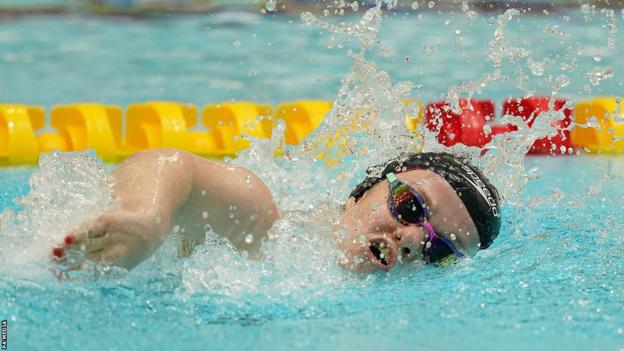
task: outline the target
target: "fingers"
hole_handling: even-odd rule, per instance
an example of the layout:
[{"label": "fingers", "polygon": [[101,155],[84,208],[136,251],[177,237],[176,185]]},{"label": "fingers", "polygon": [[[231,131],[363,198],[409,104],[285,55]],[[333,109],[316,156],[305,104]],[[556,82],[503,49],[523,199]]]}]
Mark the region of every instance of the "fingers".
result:
[{"label": "fingers", "polygon": [[101,252],[112,244],[111,234],[108,231],[111,226],[111,220],[104,215],[94,221],[87,227],[74,231],[65,236],[62,244],[57,246],[52,249],[52,260],[56,263],[63,267],[63,271],[80,270],[86,260],[97,262],[101,261]]},{"label": "fingers", "polygon": [[121,262],[119,261],[121,257],[126,257],[126,248],[122,245],[114,245],[100,252],[100,261],[112,265],[118,265],[127,268],[125,262]]},{"label": "fingers", "polygon": [[[53,271],[57,278],[61,280],[67,279],[72,271],[83,270],[89,266],[99,262],[114,263],[119,255],[115,252],[119,249],[112,250],[114,245],[111,230],[118,221],[114,213],[107,213],[100,216],[83,227],[72,231],[65,236],[62,243],[52,248],[52,260],[56,265]],[[106,258],[102,257],[106,252]]]},{"label": "fingers", "polygon": [[109,232],[111,225],[110,221],[105,218],[101,216],[89,226],[81,230],[73,232],[67,235],[64,239],[64,246],[68,249],[76,249],[87,243],[88,241],[105,236]]},{"label": "fingers", "polygon": [[61,248],[53,248],[53,261],[60,267],[54,271],[58,279],[67,278],[67,274],[68,272],[81,269],[82,266],[85,260],[85,257],[82,253],[74,251],[66,251]]},{"label": "fingers", "polygon": [[73,250],[81,250],[87,252],[95,250],[103,244],[100,242],[96,243],[95,249],[84,246],[91,240],[105,236],[110,230],[114,222],[115,222],[112,214],[103,214],[86,226],[77,230],[75,230],[66,235],[63,241],[63,244],[53,249],[53,256],[58,258],[62,257],[65,252]]},{"label": "fingers", "polygon": [[[98,238],[95,243],[87,245],[90,251],[86,252],[81,250],[65,250],[62,248],[53,248],[53,260],[58,266],[53,271],[58,280],[62,280],[69,279],[69,272],[82,270],[100,262],[102,262],[102,256],[106,249],[106,241],[110,240],[108,237]],[[87,242],[90,243],[91,239]]]},{"label": "fingers", "polygon": [[112,241],[110,233],[104,233],[103,235],[94,238],[90,238],[85,242],[83,251],[88,255],[94,253],[98,252],[103,250],[110,245],[111,245]]}]

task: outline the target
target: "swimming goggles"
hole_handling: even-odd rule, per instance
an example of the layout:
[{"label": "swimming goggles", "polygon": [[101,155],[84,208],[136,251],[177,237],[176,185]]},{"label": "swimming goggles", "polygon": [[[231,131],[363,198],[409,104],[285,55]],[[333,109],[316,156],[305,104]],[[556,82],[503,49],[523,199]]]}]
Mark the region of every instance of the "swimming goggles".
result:
[{"label": "swimming goggles", "polygon": [[458,258],[463,258],[464,256],[451,241],[437,234],[431,225],[427,220],[429,216],[429,209],[423,197],[412,187],[399,180],[394,173],[388,173],[386,177],[389,183],[390,195],[388,199],[388,206],[393,216],[403,225],[415,225],[420,226],[425,229],[426,233],[423,254],[424,259],[430,262],[437,262],[453,254]]}]

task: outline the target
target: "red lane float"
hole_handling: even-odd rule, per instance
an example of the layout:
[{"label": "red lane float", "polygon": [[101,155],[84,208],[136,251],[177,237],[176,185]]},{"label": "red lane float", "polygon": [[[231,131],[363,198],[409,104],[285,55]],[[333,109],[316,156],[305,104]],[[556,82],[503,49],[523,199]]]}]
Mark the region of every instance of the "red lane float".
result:
[{"label": "red lane float", "polygon": [[491,133],[485,134],[484,129],[488,122],[494,119],[494,103],[489,100],[465,99],[460,99],[459,104],[462,111],[459,115],[453,112],[449,103],[444,101],[436,102],[427,104],[425,111],[425,122],[428,129],[437,133],[438,142],[446,146],[452,146],[458,143],[462,143],[468,146],[473,146],[482,147],[491,141]]},{"label": "red lane float", "polygon": [[[568,129],[571,123],[571,115],[572,111],[569,107],[563,110],[565,117],[564,119],[554,121],[551,125],[558,130],[556,135],[552,137],[548,137],[536,140],[530,150],[528,154],[563,154],[571,147],[570,132]],[[541,113],[549,111],[549,104],[550,98],[546,97],[529,97],[531,98],[513,99],[509,99],[503,102],[502,109],[502,114],[520,117],[524,120],[528,122],[528,127],[532,127],[536,119]],[[559,111],[565,107],[567,100],[563,99],[555,99],[554,104],[554,110]],[[565,148],[562,153],[562,147]]]},{"label": "red lane float", "polygon": [[492,125],[491,128],[491,134],[492,136],[513,132],[518,130],[517,126],[516,126],[512,124],[507,124],[503,125]]}]

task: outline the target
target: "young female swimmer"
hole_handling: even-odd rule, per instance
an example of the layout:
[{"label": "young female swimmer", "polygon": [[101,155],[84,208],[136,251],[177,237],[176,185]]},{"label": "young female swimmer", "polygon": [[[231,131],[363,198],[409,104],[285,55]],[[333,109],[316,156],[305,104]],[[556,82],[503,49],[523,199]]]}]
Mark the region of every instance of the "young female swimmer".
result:
[{"label": "young female swimmer", "polygon": [[[240,251],[246,251],[251,259],[259,259],[261,242],[280,215],[269,188],[254,173],[242,167],[208,160],[180,150],[164,149],[137,153],[122,163],[113,173],[113,195],[118,205],[65,236],[64,242],[52,250],[53,258],[67,270],[80,269],[86,259],[131,269],[147,258],[158,249],[174,226],[178,227],[186,242],[203,243],[206,224]],[[345,255],[344,266],[357,272],[368,273],[377,270],[388,271],[397,265],[422,260],[427,264],[453,257],[461,258],[488,247],[498,235],[501,223],[499,194],[480,171],[466,160],[446,153],[402,154],[382,165],[369,168],[366,179],[352,192],[334,229],[338,234],[337,246]],[[254,240],[245,240],[251,234]]]}]

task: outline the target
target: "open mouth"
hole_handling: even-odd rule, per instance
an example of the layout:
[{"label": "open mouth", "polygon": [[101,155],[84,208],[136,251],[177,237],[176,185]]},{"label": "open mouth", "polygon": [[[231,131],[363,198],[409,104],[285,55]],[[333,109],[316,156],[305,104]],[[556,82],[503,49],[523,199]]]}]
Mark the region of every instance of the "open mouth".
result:
[{"label": "open mouth", "polygon": [[369,251],[369,256],[372,262],[378,267],[384,270],[388,270],[392,268],[395,264],[395,256],[394,251],[392,247],[385,238],[378,238],[370,241],[368,245]]}]

